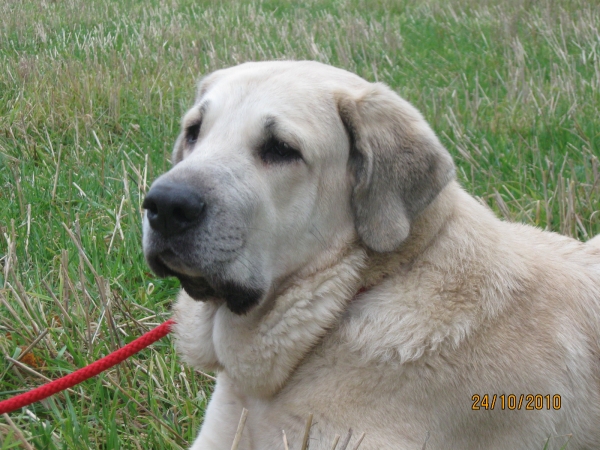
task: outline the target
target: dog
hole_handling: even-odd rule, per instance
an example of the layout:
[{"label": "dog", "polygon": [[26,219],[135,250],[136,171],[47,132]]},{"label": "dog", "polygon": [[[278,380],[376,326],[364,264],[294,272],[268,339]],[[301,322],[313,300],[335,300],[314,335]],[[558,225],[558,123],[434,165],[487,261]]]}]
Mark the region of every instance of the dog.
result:
[{"label": "dog", "polygon": [[585,243],[523,224],[503,222],[457,184],[453,160],[419,112],[384,84],[368,82],[352,73],[315,62],[251,62],[214,72],[200,81],[195,105],[185,114],[172,156],[173,167],[154,182],[144,201],[143,244],[146,260],[158,277],[176,276],[183,286],[174,308],[176,346],[183,360],[197,369],[217,372],[216,386],[193,450],[230,450],[243,407],[250,410],[239,447],[245,450],[282,449],[282,430],[290,443],[301,443],[308,414],[314,415],[310,436],[310,450],[330,449],[335,436],[355,430],[349,449],[365,431],[360,449],[541,449],[600,449],[600,238]]}]

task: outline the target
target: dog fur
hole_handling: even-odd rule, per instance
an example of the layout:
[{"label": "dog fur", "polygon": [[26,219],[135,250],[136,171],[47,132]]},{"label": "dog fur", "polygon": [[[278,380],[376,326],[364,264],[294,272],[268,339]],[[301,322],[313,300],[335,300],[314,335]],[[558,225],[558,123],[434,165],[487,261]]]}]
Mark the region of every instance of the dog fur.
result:
[{"label": "dog fur", "polygon": [[[186,116],[173,153],[174,167],[156,182],[180,182],[201,192],[208,205],[204,223],[176,238],[165,239],[144,220],[144,249],[150,265],[159,273],[179,276],[184,287],[174,308],[176,345],[184,361],[196,368],[217,373],[217,383],[193,450],[230,450],[242,408],[249,410],[240,450],[283,449],[282,429],[293,446],[301,442],[308,413],[314,414],[310,450],[329,450],[335,435],[367,433],[359,449],[560,449],[600,449],[600,237],[586,243],[526,225],[501,221],[463,190],[454,179],[454,162],[418,111],[384,85],[369,83],[350,73],[314,62],[249,63],[212,73],[200,83],[197,100]],[[500,395],[560,395],[561,409],[502,408]],[[270,132],[299,152],[301,159],[271,161],[261,150]],[[493,410],[472,410],[474,395],[498,396]],[[220,289],[227,282],[236,289]],[[195,289],[204,282],[208,290]]]}]

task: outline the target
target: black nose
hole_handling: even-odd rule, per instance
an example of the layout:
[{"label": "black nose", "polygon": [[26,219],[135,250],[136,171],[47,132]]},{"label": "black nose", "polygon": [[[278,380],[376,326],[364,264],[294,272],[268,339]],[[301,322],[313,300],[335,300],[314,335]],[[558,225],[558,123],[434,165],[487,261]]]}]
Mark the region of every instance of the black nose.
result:
[{"label": "black nose", "polygon": [[205,207],[205,203],[200,195],[187,185],[160,181],[153,185],[143,201],[142,207],[146,209],[147,217],[152,228],[166,237],[174,236],[183,232],[201,221]]}]

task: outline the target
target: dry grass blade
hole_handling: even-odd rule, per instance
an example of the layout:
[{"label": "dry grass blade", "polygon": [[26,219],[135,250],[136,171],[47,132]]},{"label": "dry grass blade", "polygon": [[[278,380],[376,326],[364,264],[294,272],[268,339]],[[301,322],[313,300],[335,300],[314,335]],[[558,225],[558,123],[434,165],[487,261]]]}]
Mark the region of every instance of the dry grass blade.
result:
[{"label": "dry grass blade", "polygon": [[237,450],[240,442],[245,425],[248,413],[248,410],[245,408],[243,408],[241,416],[239,421],[237,430],[234,439],[231,449],[232,450]]},{"label": "dry grass blade", "polygon": [[30,322],[35,334],[39,334],[39,328],[33,317],[34,311],[33,307],[25,290],[21,283],[18,280],[14,272],[12,266],[10,272],[10,273],[17,288],[17,290],[9,283],[6,284],[19,304],[23,311],[27,316]]},{"label": "dry grass blade", "polygon": [[90,261],[85,252],[81,243],[81,241],[78,236],[75,235],[72,231],[67,225],[66,223],[62,222],[62,225],[72,241],[76,245],[79,254],[82,259],[95,278],[100,278],[96,270],[93,265]]},{"label": "dry grass blade", "polygon": [[4,413],[3,417],[14,432],[17,437],[21,443],[23,447],[27,450],[34,450],[34,448],[29,444],[20,430],[14,423],[10,418],[8,414]]},{"label": "dry grass blade", "polygon": [[61,165],[62,147],[61,145],[59,148],[58,157],[56,165],[56,169],[54,178],[52,191],[51,196],[52,201],[54,201],[56,196],[56,191],[59,178],[60,169]]},{"label": "dry grass blade", "polygon": [[312,426],[313,417],[313,413],[310,413],[307,419],[305,427],[305,431],[301,448],[301,450],[305,450],[308,448],[308,444],[311,426]]},{"label": "dry grass blade", "polygon": [[[35,346],[42,339],[47,335],[48,331],[48,329],[46,329],[21,353],[17,359],[19,361],[21,361]],[[8,371],[12,368],[13,364],[9,361],[5,369],[0,377],[0,380],[2,380]]]},{"label": "dry grass blade", "polygon": [[28,252],[29,245],[29,241],[31,229],[31,204],[27,204],[27,227],[26,231],[25,250],[25,254],[28,259],[29,259],[29,250]]},{"label": "dry grass blade", "polygon": [[130,400],[136,404],[140,408],[150,415],[159,423],[172,433],[176,437],[180,444],[185,445],[186,442],[184,438],[179,434],[169,425],[162,420],[156,415],[134,398],[122,387],[115,381],[108,377],[107,376],[107,380]]},{"label": "dry grass blade", "polygon": [[110,254],[117,231],[119,231],[120,236],[122,241],[124,240],[124,235],[121,226],[120,221],[122,213],[123,206],[125,201],[125,196],[122,197],[118,211],[116,211],[115,220],[115,224],[114,229],[112,233],[108,249],[106,254]]},{"label": "dry grass blade", "polygon": [[[81,241],[79,228],[77,227],[78,234],[76,235],[72,232],[64,222],[62,224],[72,241],[77,247],[81,265],[84,263],[92,273],[98,289],[106,314],[108,324],[112,332],[110,335],[114,351],[115,350],[122,345],[119,339],[119,335],[111,313],[110,304],[107,298],[105,290],[105,285],[102,277],[100,277],[84,251]],[[82,289],[85,288],[84,279],[80,268],[80,274]],[[76,221],[76,225],[80,222]],[[90,341],[90,349],[92,343]],[[87,291],[84,289],[84,294]]]},{"label": "dry grass blade", "polygon": [[23,322],[20,317],[7,300],[1,292],[0,293],[0,303],[4,306],[5,306],[12,316],[20,326],[20,331],[33,338],[33,337],[28,329]]},{"label": "dry grass blade", "polygon": [[339,450],[346,450],[352,436],[353,432],[352,428],[349,428],[348,433],[343,441]]},{"label": "dry grass blade", "polygon": [[21,361],[37,344],[37,343],[47,335],[49,329],[45,329],[39,336],[35,338],[35,339],[29,346],[24,349],[17,359],[17,360]]},{"label": "dry grass blade", "polygon": [[358,450],[359,447],[364,439],[364,438],[366,434],[367,433],[363,432],[358,439],[358,440],[353,448],[353,450]]},{"label": "dry grass blade", "polygon": [[214,382],[218,381],[217,380],[217,378],[210,375],[202,371],[198,370],[195,371],[204,377]]},{"label": "dry grass blade", "polygon": [[[48,382],[54,381],[31,368],[25,364],[17,360],[12,358],[5,354],[5,359],[14,365],[33,375],[38,377]],[[79,393],[68,387],[67,391],[75,395],[80,396],[80,395],[88,401],[91,399],[87,396]]]},{"label": "dry grass blade", "polygon": [[284,430],[282,430],[282,436],[283,440],[284,450],[289,450],[288,441],[287,443],[287,438],[286,434]]},{"label": "dry grass blade", "polygon": [[[41,280],[41,282],[44,287],[56,305],[61,311],[63,315],[64,319],[68,320],[72,325],[73,321],[73,320],[62,304],[55,295],[50,287],[46,282],[45,280]],[[79,331],[79,329],[76,329],[76,330],[83,341],[83,337]]]},{"label": "dry grass blade", "polygon": [[336,450],[336,448],[340,438],[340,437],[341,436],[336,434],[333,441],[332,445],[331,450]]},{"label": "dry grass blade", "polygon": [[494,193],[494,197],[496,201],[498,208],[506,220],[510,222],[512,221],[512,218],[508,207],[497,190],[495,188],[493,189]]},{"label": "dry grass blade", "polygon": [[67,312],[63,305],[60,302],[53,292],[52,290],[45,280],[41,280],[41,283],[44,287],[56,305],[61,311],[64,315],[65,319],[72,323],[74,321],[73,320]]}]

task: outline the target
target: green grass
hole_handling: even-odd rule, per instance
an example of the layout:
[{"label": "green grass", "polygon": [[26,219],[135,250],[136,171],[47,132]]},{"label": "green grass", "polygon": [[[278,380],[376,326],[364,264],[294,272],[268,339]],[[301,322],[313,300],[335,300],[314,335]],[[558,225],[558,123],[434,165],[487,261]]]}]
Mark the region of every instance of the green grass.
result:
[{"label": "green grass", "polygon": [[[585,240],[600,232],[600,43],[598,33],[600,10],[596,2],[547,0],[536,2],[455,0],[437,2],[312,0],[299,6],[292,2],[237,2],[97,0],[32,1],[4,0],[0,5],[0,292],[0,399],[43,382],[43,377],[54,379],[104,355],[166,319],[178,286],[175,281],[155,279],[146,267],[141,248],[141,201],[152,179],[169,168],[168,158],[182,112],[190,105],[199,75],[248,60],[283,59],[314,59],[348,69],[370,80],[386,82],[420,109],[458,162],[458,177],[467,189],[508,220],[521,221]],[[12,414],[0,423],[1,449],[31,446],[37,449],[183,449],[192,440],[201,421],[212,381],[181,365],[168,338],[115,369],[66,393]],[[11,363],[8,358],[19,359],[35,373]],[[41,336],[29,356],[21,353]]]}]

